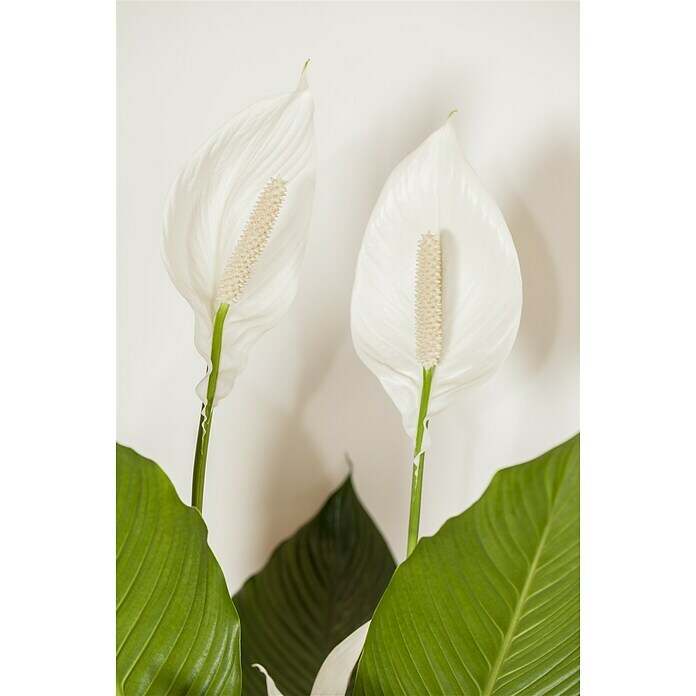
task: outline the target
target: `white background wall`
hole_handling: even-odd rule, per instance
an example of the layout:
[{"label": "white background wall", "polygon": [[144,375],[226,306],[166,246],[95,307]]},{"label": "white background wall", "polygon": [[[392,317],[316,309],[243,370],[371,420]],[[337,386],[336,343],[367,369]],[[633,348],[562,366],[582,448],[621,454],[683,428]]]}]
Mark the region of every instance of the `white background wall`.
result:
[{"label": "white background wall", "polygon": [[519,338],[503,369],[487,384],[463,395],[431,424],[433,445],[426,462],[421,531],[428,535],[479,497],[496,469],[529,459],[572,435],[578,428],[578,10],[577,3],[157,3],[120,3],[118,13],[118,439],[157,461],[169,474],[183,499],[188,501],[199,406],[193,390],[205,367],[193,346],[193,313],[171,284],[159,256],[159,218],[167,189],[177,170],[213,130],[256,98],[293,89],[305,59],[310,57],[309,80],[315,98],[318,171],[312,230],[297,299],[287,317],[258,343],[232,394],[215,411],[204,506],[211,542],[233,592],[264,563],[273,547],[313,514],[346,473],[345,454],[353,460],[356,489],[400,560],[405,552],[411,449],[395,407],[353,351],[349,328],[349,306],[355,260],[370,211],[390,170],[458,107],[455,124],[465,153],[500,205],[515,241],[522,267],[525,301]]}]

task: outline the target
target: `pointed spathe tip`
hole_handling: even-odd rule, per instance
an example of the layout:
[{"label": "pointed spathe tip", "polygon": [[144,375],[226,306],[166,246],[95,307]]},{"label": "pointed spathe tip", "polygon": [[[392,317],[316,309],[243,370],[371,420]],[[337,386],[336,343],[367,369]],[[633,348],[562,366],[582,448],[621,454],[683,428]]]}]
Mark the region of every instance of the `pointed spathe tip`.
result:
[{"label": "pointed spathe tip", "polygon": [[446,121],[449,122],[451,118],[452,118],[454,114],[458,113],[459,109],[457,108],[453,109],[448,113],[448,115]]},{"label": "pointed spathe tip", "polygon": [[306,73],[310,61],[309,57],[305,62],[302,69],[301,74],[296,90],[298,93],[308,88]]}]

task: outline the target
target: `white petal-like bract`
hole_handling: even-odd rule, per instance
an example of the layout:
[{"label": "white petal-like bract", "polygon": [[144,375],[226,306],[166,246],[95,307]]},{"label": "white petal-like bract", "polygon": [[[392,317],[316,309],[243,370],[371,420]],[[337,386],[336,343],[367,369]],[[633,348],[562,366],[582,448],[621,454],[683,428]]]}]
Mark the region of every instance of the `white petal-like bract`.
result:
[{"label": "white petal-like bract", "polygon": [[[369,221],[358,258],[352,298],[351,317],[353,341],[359,357],[374,372],[402,414],[404,428],[413,439],[416,434],[425,356],[435,366],[426,421],[446,407],[457,391],[485,379],[495,371],[512,348],[519,326],[522,302],[522,286],[518,259],[510,233],[499,209],[462,153],[450,119],[395,168],[384,186]],[[425,241],[436,250],[428,235],[434,235],[440,242],[441,268],[431,262],[435,273],[441,273],[441,298],[425,298],[434,311],[441,312],[440,321],[427,322],[423,317],[423,307],[416,307],[417,263],[418,251]],[[417,325],[416,316],[420,325],[434,332],[430,340]],[[427,279],[418,278],[418,282],[428,289]]]},{"label": "white petal-like bract", "polygon": [[345,694],[353,670],[361,654],[370,624],[369,620],[348,636],[331,651],[323,663],[316,677],[312,687],[311,696],[330,696],[334,694]]},{"label": "white petal-like bract", "polygon": [[272,678],[267,671],[262,665],[257,663],[252,665],[253,667],[257,669],[263,673],[266,679],[267,692],[267,696],[283,696],[282,692],[279,689]]},{"label": "white petal-like bract", "polygon": [[[322,664],[313,684],[310,696],[338,696],[345,693],[349,683],[351,674],[361,654],[370,624],[369,620],[348,636],[331,651]],[[252,665],[266,676],[267,696],[284,696],[263,666],[259,664]]]},{"label": "white petal-like bract", "polygon": [[[211,368],[211,347],[214,319],[220,303],[219,291],[233,300],[224,323],[221,357],[214,404],[229,393],[238,374],[245,368],[252,345],[284,315],[294,298],[308,234],[314,192],[315,154],[312,99],[304,74],[294,92],[264,98],[244,110],[213,134],[178,174],[170,190],[163,221],[162,254],[170,278],[195,311],[195,346]],[[206,401],[207,375],[197,387],[198,395]]]}]

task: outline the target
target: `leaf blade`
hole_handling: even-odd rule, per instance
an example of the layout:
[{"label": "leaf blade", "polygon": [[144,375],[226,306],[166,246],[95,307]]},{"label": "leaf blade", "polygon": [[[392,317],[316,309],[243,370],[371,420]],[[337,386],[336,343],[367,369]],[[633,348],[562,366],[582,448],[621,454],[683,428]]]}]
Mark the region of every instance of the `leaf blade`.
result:
[{"label": "leaf blade", "polygon": [[242,663],[244,672],[245,696],[267,696],[264,676],[251,665],[261,663],[285,696],[307,696],[322,664],[332,649],[369,619],[395,568],[393,557],[376,527],[361,505],[348,478],[330,497],[317,515],[274,551],[267,565],[255,576],[249,579],[234,598],[242,623]]},{"label": "leaf blade", "polygon": [[398,569],[376,611],[359,665],[355,691],[356,696],[379,694],[458,694],[496,696],[579,693],[579,435],[535,460],[498,472],[482,498],[463,514],[448,521],[434,537],[422,539],[411,557]]},{"label": "leaf blade", "polygon": [[198,512],[182,503],[164,472],[153,462],[140,456],[129,448],[117,444],[117,689],[126,696],[136,696],[147,693],[185,694],[190,692],[226,696],[238,696],[241,692],[241,671],[239,649],[239,620],[229,596],[222,572],[207,543],[207,529]]}]

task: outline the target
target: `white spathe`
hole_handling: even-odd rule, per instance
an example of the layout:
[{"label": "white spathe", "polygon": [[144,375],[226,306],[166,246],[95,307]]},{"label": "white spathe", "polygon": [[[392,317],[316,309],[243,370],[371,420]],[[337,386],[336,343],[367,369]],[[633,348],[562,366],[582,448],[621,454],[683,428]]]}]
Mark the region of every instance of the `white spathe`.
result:
[{"label": "white spathe", "polygon": [[[338,696],[346,692],[352,671],[358,661],[365,642],[370,624],[369,620],[348,636],[331,651],[323,663],[315,679],[309,696]],[[263,666],[259,664],[252,665],[262,671],[266,678],[268,696],[284,696]]]},{"label": "white spathe", "polygon": [[283,696],[282,692],[279,689],[272,678],[264,667],[260,664],[257,663],[252,665],[263,673],[266,679],[267,691],[267,696]]},{"label": "white spathe", "polygon": [[[287,192],[265,248],[254,265],[253,272],[241,297],[230,306],[224,325],[222,348],[214,405],[231,391],[235,378],[244,370],[252,345],[285,314],[295,296],[309,228],[315,181],[315,145],[313,121],[313,102],[304,73],[295,91],[262,99],[237,115],[211,136],[179,173],[171,187],[164,213],[162,239],[162,255],[171,280],[195,312],[195,346],[211,368],[212,327],[219,304],[217,297],[218,283],[260,194],[271,179],[280,178],[286,182]],[[197,386],[198,396],[205,402],[207,386],[207,375]]]},{"label": "white spathe", "polygon": [[[462,153],[450,119],[396,167],[387,180],[371,215],[359,254],[352,297],[351,318],[353,342],[358,355],[375,374],[400,411],[405,431],[414,439],[416,434],[422,382],[422,367],[416,354],[415,297],[416,260],[419,242],[428,232],[439,236],[442,256],[442,347],[439,363],[435,367],[426,421],[446,407],[458,391],[490,377],[512,348],[519,326],[522,302],[522,283],[517,253],[501,212]],[[427,449],[427,430],[422,450]]]}]

